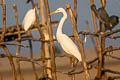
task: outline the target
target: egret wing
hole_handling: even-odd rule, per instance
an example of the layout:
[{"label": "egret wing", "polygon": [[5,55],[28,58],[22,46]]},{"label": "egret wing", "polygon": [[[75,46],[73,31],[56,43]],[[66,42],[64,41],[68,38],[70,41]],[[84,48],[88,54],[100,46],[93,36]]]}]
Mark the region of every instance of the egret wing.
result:
[{"label": "egret wing", "polygon": [[75,44],[67,35],[63,34],[58,38],[58,41],[63,49],[63,50],[69,54],[70,54],[74,56],[80,61],[81,61],[81,55],[76,45]]},{"label": "egret wing", "polygon": [[98,14],[100,21],[106,24],[109,22],[109,16],[105,9],[103,8],[99,8],[98,10]]},{"label": "egret wing", "polygon": [[31,25],[33,25],[35,21],[35,9],[30,9],[26,14],[23,20],[23,23],[22,24],[25,30],[28,30],[29,29]]}]

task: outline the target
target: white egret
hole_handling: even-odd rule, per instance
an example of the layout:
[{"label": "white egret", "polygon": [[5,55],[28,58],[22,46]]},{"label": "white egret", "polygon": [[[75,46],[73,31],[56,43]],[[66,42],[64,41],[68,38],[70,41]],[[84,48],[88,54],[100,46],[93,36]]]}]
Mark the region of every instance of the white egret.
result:
[{"label": "white egret", "polygon": [[[23,20],[22,25],[25,31],[27,31],[31,27],[31,25],[33,25],[35,23],[35,8],[31,9],[26,14]],[[37,12],[39,12],[37,11]],[[39,14],[39,13],[38,14]]]},{"label": "white egret", "polygon": [[62,32],[62,28],[64,23],[67,18],[67,14],[65,10],[62,8],[58,8],[57,10],[49,14],[51,15],[57,13],[63,13],[63,17],[62,17],[58,26],[57,32],[56,33],[56,37],[61,46],[65,52],[69,54],[74,56],[75,57],[80,61],[82,61],[81,56],[81,52],[80,54],[79,50],[75,44],[67,35]]},{"label": "white egret", "polygon": [[[35,22],[35,8],[32,8],[34,9],[30,9],[25,15],[22,23],[22,26],[26,32]],[[52,21],[52,23],[51,21],[52,25],[56,26],[57,25],[59,21]],[[37,10],[37,13],[39,17],[39,10]]]},{"label": "white egret", "polygon": [[[31,26],[32,25],[35,23],[35,14],[34,1],[32,0],[27,0],[27,3],[31,2],[32,4],[32,9],[29,10],[24,17],[22,24],[23,27],[26,32]],[[56,26],[58,23],[58,21],[52,21],[52,23],[51,21],[52,25]],[[38,17],[39,15],[39,9],[38,11],[39,7],[37,10]]]}]

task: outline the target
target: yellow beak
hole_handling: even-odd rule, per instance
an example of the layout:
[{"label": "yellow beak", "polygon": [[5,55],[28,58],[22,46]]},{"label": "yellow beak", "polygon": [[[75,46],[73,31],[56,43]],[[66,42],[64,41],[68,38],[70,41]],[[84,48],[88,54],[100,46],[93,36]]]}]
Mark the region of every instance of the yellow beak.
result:
[{"label": "yellow beak", "polygon": [[52,15],[58,12],[56,11],[54,11],[49,14]]}]

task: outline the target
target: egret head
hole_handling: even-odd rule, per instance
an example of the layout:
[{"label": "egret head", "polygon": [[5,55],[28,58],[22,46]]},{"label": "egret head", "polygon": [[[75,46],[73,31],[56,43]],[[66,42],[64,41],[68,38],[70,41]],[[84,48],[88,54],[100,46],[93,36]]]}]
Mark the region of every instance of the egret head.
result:
[{"label": "egret head", "polygon": [[58,8],[58,9],[50,13],[50,15],[61,12],[65,12],[64,8]]},{"label": "egret head", "polygon": [[61,13],[59,12],[63,13],[64,18],[67,18],[67,14],[64,8],[58,8],[58,9],[50,13],[50,15],[52,15],[56,13]]}]

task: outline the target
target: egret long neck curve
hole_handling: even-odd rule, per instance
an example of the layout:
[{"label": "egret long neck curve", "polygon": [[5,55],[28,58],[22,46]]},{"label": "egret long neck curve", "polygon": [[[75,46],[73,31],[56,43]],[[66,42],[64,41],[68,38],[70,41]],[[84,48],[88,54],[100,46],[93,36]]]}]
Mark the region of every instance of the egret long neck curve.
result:
[{"label": "egret long neck curve", "polygon": [[63,17],[62,17],[58,26],[57,33],[58,34],[62,34],[62,28],[64,23],[67,18],[67,14],[64,10],[62,13],[63,13]]}]

